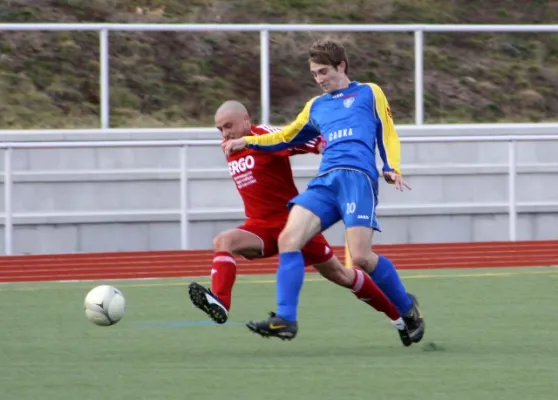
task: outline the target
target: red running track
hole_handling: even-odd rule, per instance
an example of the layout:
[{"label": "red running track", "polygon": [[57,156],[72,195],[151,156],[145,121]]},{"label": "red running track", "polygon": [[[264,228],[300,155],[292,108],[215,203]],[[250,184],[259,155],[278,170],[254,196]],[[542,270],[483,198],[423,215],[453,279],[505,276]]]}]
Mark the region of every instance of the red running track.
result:
[{"label": "red running track", "polygon": [[[208,250],[194,251],[174,251],[130,252],[8,256],[0,257],[0,282],[87,280],[208,276],[212,259],[212,251]],[[375,251],[384,255],[393,260],[398,269],[478,268],[483,267],[510,267],[558,265],[558,241],[527,241],[523,242],[497,242],[430,244],[380,245],[374,246]],[[277,265],[277,257],[249,262],[238,258],[238,274],[266,274],[275,272]],[[344,262],[344,248],[336,247],[334,252]]]}]

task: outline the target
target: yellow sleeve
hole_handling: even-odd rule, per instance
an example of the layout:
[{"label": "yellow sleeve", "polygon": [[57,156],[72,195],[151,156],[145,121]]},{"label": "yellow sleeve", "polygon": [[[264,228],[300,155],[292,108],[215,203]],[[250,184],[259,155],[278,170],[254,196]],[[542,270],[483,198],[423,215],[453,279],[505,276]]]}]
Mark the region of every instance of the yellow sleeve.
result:
[{"label": "yellow sleeve", "polygon": [[307,102],[305,106],[294,121],[279,131],[263,135],[255,136],[245,136],[246,143],[250,147],[271,151],[279,149],[279,147],[284,148],[281,144],[289,143],[293,145],[302,143],[301,141],[305,142],[313,137],[317,136],[321,133],[312,126],[310,118],[310,111],[312,104],[316,98],[316,97]]},{"label": "yellow sleeve", "polygon": [[400,142],[393,120],[388,101],[383,91],[378,85],[370,83],[375,99],[376,112],[379,117],[381,123],[377,130],[377,142],[380,155],[384,164],[383,171],[394,171],[401,176],[401,151]]}]

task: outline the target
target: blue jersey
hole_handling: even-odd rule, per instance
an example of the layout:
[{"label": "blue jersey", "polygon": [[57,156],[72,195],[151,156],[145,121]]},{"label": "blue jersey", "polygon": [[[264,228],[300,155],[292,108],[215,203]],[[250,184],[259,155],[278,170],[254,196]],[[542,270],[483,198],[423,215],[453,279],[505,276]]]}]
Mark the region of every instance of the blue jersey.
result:
[{"label": "blue jersey", "polygon": [[277,132],[266,135],[245,138],[249,147],[261,150],[274,151],[306,142],[319,134],[323,137],[325,146],[318,176],[335,169],[350,169],[360,171],[377,181],[378,173],[376,162],[376,147],[383,163],[383,171],[394,171],[400,175],[400,142],[391,115],[388,102],[381,88],[374,84],[364,84],[352,81],[346,88],[311,99],[294,122]]}]

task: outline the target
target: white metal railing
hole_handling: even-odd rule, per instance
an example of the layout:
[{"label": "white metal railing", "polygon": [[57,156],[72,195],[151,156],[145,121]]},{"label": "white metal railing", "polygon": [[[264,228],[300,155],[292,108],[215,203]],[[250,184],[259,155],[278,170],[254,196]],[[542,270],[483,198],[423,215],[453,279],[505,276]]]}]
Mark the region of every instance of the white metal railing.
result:
[{"label": "white metal railing", "polygon": [[[188,236],[189,214],[187,195],[188,171],[187,167],[188,147],[213,145],[218,146],[221,142],[217,140],[161,140],[139,141],[90,141],[46,142],[0,142],[0,147],[4,152],[4,230],[5,254],[9,255],[13,253],[13,231],[12,192],[13,187],[12,170],[12,154],[14,149],[81,148],[149,147],[178,147],[180,152],[180,241],[182,249],[188,249]],[[509,241],[516,241],[517,220],[516,181],[516,143],[530,141],[558,141],[558,135],[501,135],[497,136],[442,136],[420,137],[401,137],[401,143],[451,143],[478,142],[508,142],[508,189]]]},{"label": "white metal railing", "polygon": [[109,59],[109,31],[161,31],[202,32],[215,31],[260,32],[260,48],[261,114],[260,123],[269,124],[270,102],[269,33],[274,32],[386,32],[414,33],[415,75],[415,125],[422,125],[424,121],[423,78],[423,66],[424,32],[491,32],[495,33],[512,32],[541,32],[552,33],[558,32],[558,25],[456,25],[452,24],[444,25],[412,24],[402,25],[380,24],[358,25],[337,25],[271,24],[114,24],[92,23],[6,23],[0,25],[0,31],[99,31],[100,49],[100,128],[108,128],[110,124]]},{"label": "white metal railing", "polygon": [[[220,139],[220,132],[214,127],[163,128],[85,128],[77,129],[73,128],[63,129],[0,129],[0,140],[9,141],[21,141],[47,140],[51,141],[62,140],[88,140],[95,141],[118,140],[163,140],[212,139]],[[414,125],[396,124],[396,128],[400,137],[429,136],[454,136],[513,135],[558,135],[558,122],[538,122],[536,123],[487,123],[465,124],[434,124]],[[274,126],[280,128],[284,126]]]}]

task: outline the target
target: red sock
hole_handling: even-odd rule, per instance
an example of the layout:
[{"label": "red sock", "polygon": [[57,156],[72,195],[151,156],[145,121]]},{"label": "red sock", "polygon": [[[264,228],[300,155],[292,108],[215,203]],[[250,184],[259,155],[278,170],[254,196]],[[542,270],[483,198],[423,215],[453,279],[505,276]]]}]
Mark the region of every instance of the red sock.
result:
[{"label": "red sock", "polygon": [[227,310],[230,310],[231,302],[232,290],[236,277],[236,261],[232,254],[228,252],[216,252],[212,263],[211,278],[211,287],[212,291],[223,303]]},{"label": "red sock", "polygon": [[355,276],[352,287],[351,289],[358,299],[363,301],[378,311],[382,312],[386,315],[393,321],[399,319],[400,315],[395,307],[369,276],[360,270],[355,268]]}]

